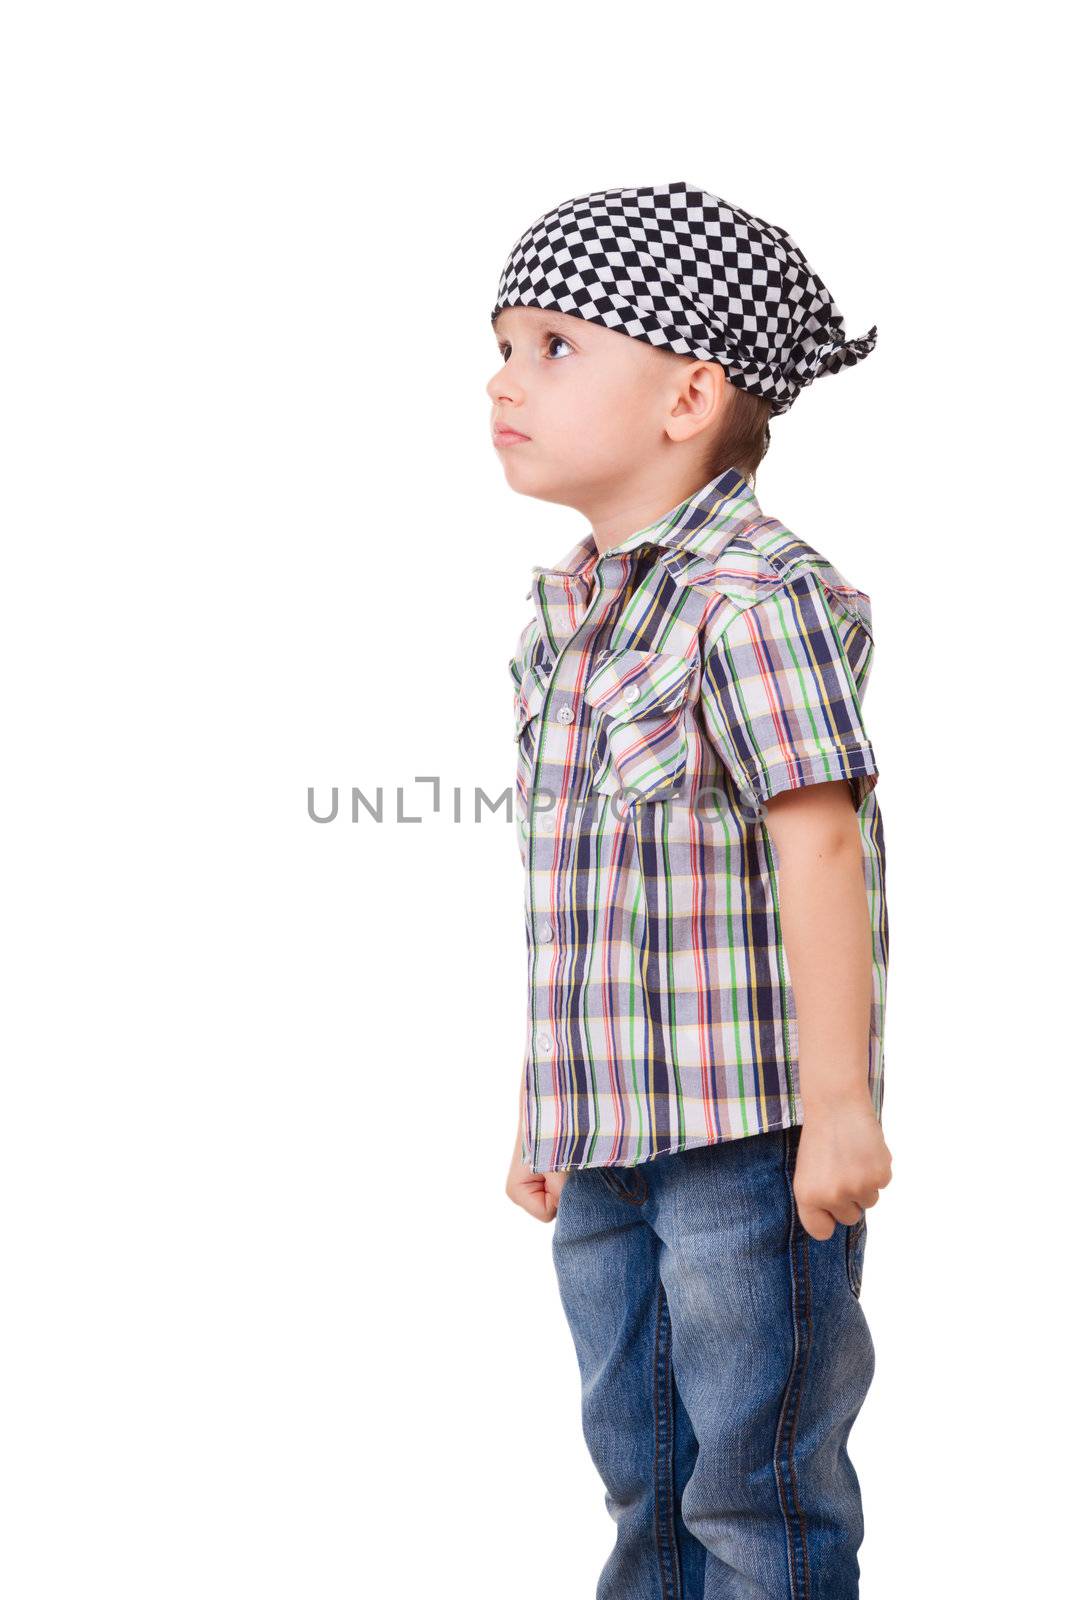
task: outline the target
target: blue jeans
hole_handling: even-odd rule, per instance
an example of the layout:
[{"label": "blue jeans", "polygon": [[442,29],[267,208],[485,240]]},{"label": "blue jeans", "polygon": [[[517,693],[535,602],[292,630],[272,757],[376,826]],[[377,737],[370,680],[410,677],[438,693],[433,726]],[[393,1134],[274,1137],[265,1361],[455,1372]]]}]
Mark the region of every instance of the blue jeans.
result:
[{"label": "blue jeans", "polygon": [[800,1126],[662,1155],[633,1167],[572,1168],[562,1190],[552,1236],[553,1260],[580,1370],[582,1426],[618,1534],[596,1588],[596,1600],[857,1600],[863,1524],[859,1483],[845,1443],[873,1376],[875,1351],[859,1298],[867,1216],[817,1241],[800,1224],[792,1188]]}]

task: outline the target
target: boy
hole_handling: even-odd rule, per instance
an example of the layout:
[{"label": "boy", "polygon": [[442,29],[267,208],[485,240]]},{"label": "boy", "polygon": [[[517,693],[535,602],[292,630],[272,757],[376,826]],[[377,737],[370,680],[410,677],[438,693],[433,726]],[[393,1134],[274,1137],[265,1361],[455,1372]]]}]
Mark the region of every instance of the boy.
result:
[{"label": "boy", "polygon": [[534,614],[511,661],[518,747],[517,791],[529,961],[529,1030],[508,1196],[554,1228],[553,1258],[580,1368],[583,1428],[618,1535],[597,1587],[597,1600],[840,1600],[857,1595],[863,1512],[846,1440],[873,1375],[873,1344],[859,1299],[867,1213],[892,1175],[881,1127],[882,1051],[888,936],[877,763],[860,714],[872,653],[870,601],[812,547],[761,511],[749,482],[769,442],[768,417],[784,413],[805,385],[870,353],[877,331],[846,341],[836,306],[788,233],[683,182],[594,193],[562,203],[517,240],[501,276],[492,318],[504,364],[489,383],[495,441],[512,489],[581,510],[592,529],[554,568],[533,568]]}]

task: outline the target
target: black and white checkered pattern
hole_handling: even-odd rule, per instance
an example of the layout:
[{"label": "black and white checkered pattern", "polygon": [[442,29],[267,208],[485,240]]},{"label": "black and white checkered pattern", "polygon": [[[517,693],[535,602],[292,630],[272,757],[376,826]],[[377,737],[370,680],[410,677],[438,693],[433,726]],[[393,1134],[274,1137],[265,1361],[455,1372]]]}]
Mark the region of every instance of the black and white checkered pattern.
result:
[{"label": "black and white checkered pattern", "polygon": [[541,217],[515,243],[500,278],[491,321],[508,305],[553,308],[677,352],[722,363],[729,382],[771,400],[771,415],[785,413],[801,390],[817,377],[857,363],[875,347],[877,329],[847,341],[841,315],[823,283],[787,232],[719,198],[680,181],[664,185],[606,190],[567,200]]}]

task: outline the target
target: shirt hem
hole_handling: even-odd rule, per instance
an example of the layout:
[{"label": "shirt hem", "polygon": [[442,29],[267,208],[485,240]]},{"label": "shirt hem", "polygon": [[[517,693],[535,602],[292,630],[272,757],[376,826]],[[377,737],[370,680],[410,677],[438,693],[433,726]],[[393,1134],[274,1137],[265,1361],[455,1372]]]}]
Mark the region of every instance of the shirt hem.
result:
[{"label": "shirt hem", "polygon": [[540,1166],[531,1164],[531,1170],[538,1174],[552,1172],[606,1168],[632,1168],[646,1163],[662,1156],[712,1147],[765,1133],[785,1131],[794,1126],[803,1126],[803,1112],[799,1108],[796,1116],[738,1133],[724,1133],[715,1139],[687,1139],[647,1152],[635,1160],[619,1159],[594,1160],[587,1162],[566,1162],[553,1166]]}]

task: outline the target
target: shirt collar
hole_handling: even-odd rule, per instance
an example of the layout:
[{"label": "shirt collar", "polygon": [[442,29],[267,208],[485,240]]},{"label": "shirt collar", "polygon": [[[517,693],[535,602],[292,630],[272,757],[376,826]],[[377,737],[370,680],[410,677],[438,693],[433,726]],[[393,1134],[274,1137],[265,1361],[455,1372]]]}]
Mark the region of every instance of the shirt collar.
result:
[{"label": "shirt collar", "polygon": [[[646,544],[660,546],[667,567],[684,565],[687,555],[707,556],[716,553],[730,541],[740,525],[759,518],[762,514],[754,492],[742,474],[733,468],[728,468],[652,522],[604,552],[599,552],[593,534],[586,535],[566,553],[555,567],[533,567],[534,577],[587,579],[598,561],[629,553]],[[533,596],[531,587],[525,598]]]}]

